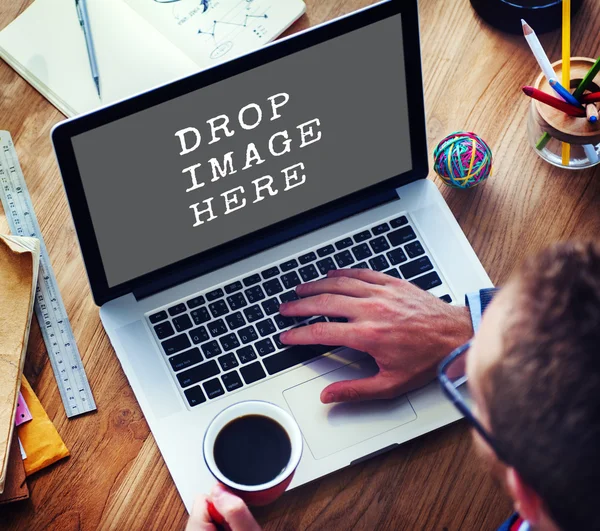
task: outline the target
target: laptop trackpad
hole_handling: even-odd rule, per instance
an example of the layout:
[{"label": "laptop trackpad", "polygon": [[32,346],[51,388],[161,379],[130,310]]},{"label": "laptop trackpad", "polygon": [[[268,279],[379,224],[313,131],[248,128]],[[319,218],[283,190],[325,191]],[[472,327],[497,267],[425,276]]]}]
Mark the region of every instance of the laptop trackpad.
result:
[{"label": "laptop trackpad", "polygon": [[408,399],[404,396],[389,400],[378,400],[341,404],[321,404],[320,393],[328,385],[336,381],[368,377],[377,373],[377,367],[373,359],[367,356],[359,361],[345,366],[298,385],[283,392],[284,397],[291,411],[299,425],[307,443],[315,459],[323,458],[416,419],[416,415]]}]

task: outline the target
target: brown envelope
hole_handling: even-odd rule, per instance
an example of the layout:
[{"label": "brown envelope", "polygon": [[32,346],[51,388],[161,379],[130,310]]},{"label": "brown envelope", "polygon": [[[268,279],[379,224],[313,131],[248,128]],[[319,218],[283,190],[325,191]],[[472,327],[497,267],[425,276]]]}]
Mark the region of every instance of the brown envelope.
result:
[{"label": "brown envelope", "polygon": [[20,451],[16,430],[13,436],[10,450],[8,464],[6,480],[4,488],[4,492],[0,495],[0,504],[4,504],[29,498],[29,492],[26,480],[26,476]]},{"label": "brown envelope", "polygon": [[31,321],[39,261],[39,240],[32,238],[24,238],[9,236],[0,236],[0,494],[3,490],[8,462],[8,454],[14,428],[15,412]]}]

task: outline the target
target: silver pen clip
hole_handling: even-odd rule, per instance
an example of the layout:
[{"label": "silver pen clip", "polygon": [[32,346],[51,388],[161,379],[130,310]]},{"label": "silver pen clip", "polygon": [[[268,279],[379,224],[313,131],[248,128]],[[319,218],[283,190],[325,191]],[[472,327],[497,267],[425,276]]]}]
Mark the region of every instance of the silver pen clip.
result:
[{"label": "silver pen clip", "polygon": [[76,9],[79,22],[81,27],[83,28],[84,24],[83,15],[81,11],[80,2],[80,0],[75,0]]}]

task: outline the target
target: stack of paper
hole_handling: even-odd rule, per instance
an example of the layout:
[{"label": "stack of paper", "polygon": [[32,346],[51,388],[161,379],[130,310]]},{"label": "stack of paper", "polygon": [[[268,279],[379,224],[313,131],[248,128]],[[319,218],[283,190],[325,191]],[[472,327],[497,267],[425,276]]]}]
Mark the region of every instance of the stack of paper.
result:
[{"label": "stack of paper", "polygon": [[39,266],[40,245],[38,239],[8,236],[0,236],[0,494],[4,489],[10,449],[15,423],[15,415],[29,333]]}]

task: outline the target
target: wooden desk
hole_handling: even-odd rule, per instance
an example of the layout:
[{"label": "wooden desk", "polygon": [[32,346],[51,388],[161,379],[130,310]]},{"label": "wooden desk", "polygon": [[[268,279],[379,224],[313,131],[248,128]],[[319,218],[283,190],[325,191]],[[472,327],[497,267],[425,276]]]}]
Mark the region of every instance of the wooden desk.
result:
[{"label": "wooden desk", "polygon": [[[98,407],[98,413],[67,421],[37,324],[33,327],[25,372],[71,451],[72,457],[30,478],[31,500],[0,509],[2,529],[46,530],[145,529],[183,529],[187,514],[100,322],[98,309],[92,301],[61,181],[51,149],[50,127],[64,117],[4,63],[0,65],[0,127],[12,133]],[[479,22],[467,0],[421,0],[421,19],[426,102],[430,153],[443,136],[458,129],[474,130],[491,144],[495,157],[495,176],[486,184],[469,192],[440,188],[494,283],[502,283],[524,256],[562,238],[591,238],[600,234],[600,175],[594,170],[571,174],[542,163],[526,142],[527,99],[520,92],[520,87],[535,80],[538,70],[523,37],[503,35]],[[465,423],[457,423],[360,465],[339,472],[288,494],[272,506],[255,512],[266,530],[325,529],[494,530],[511,511],[510,503],[481,468],[470,447],[470,436]],[[600,11],[589,0],[574,21],[572,47],[574,54],[595,57],[599,54]],[[307,15],[291,29],[296,31],[370,4],[369,0],[307,0]],[[0,0],[0,27],[6,26],[30,1]],[[560,40],[557,32],[541,38],[552,60],[560,57]],[[0,232],[6,232],[6,220],[0,215]]]}]

